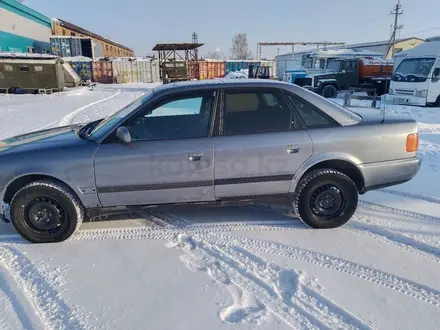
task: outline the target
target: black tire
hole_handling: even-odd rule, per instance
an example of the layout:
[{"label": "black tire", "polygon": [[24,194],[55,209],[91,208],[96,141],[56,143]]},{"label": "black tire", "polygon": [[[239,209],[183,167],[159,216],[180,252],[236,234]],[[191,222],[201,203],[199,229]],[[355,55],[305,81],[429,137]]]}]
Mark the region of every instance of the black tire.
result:
[{"label": "black tire", "polygon": [[337,95],[337,88],[333,85],[327,85],[325,86],[324,86],[321,92],[321,95],[326,98],[335,98]]},{"label": "black tire", "polygon": [[436,107],[440,107],[440,97],[439,95],[436,101],[435,106]]},{"label": "black tire", "polygon": [[42,180],[31,183],[23,187],[16,193],[11,202],[10,209],[11,221],[16,231],[25,239],[33,243],[51,243],[64,241],[68,239],[79,229],[84,217],[84,210],[82,205],[77,196],[66,186],[47,180]]},{"label": "black tire", "polygon": [[[294,197],[293,205],[296,213],[304,223],[313,228],[322,229],[336,228],[341,226],[347,222],[353,215],[356,210],[358,202],[358,192],[355,183],[345,174],[336,170],[330,169],[318,169],[305,174],[298,184]],[[329,207],[327,210],[325,206],[331,205],[332,198],[334,202],[333,209]]]}]

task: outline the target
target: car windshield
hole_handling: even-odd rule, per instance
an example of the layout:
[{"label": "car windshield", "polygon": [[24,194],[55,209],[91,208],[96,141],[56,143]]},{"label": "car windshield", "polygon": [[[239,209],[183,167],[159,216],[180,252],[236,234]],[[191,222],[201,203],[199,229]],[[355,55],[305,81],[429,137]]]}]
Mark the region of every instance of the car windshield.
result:
[{"label": "car windshield", "polygon": [[412,59],[406,59],[401,62],[395,71],[392,77],[392,81],[415,82],[425,82],[435,62],[435,58],[416,58]]},{"label": "car windshield", "polygon": [[328,62],[327,69],[328,70],[336,72],[340,72],[341,64],[343,62],[335,60],[331,60]]},{"label": "car windshield", "polygon": [[110,116],[100,122],[94,129],[89,136],[90,139],[95,139],[99,138],[103,134],[108,131],[108,128],[113,127],[114,124],[118,122],[140,106],[149,100],[153,94],[152,90],[147,90],[143,96],[125,106]]}]

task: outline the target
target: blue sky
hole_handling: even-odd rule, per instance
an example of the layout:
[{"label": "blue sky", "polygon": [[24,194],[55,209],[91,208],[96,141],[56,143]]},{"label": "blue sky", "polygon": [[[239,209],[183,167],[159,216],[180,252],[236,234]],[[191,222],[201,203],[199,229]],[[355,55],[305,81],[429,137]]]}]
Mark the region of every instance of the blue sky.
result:
[{"label": "blue sky", "polygon": [[[343,41],[350,43],[374,41],[388,39],[393,18],[389,14],[397,0],[274,0],[270,1],[240,0],[207,1],[197,0],[126,0],[122,1],[110,0],[24,0],[24,4],[50,17],[58,17],[112,39],[134,49],[138,55],[152,54],[151,50],[156,43],[191,41],[191,35],[194,30],[198,33],[200,42],[205,43],[201,50],[202,55],[218,48],[228,56],[233,35],[238,32],[246,32],[251,50],[255,56],[257,41]],[[400,36],[416,36],[425,37],[440,35],[440,0],[401,0],[404,13],[400,18],[400,23],[405,25]],[[270,57],[276,55],[277,47],[263,48],[263,57]],[[280,53],[287,52],[290,48],[281,48]]]}]

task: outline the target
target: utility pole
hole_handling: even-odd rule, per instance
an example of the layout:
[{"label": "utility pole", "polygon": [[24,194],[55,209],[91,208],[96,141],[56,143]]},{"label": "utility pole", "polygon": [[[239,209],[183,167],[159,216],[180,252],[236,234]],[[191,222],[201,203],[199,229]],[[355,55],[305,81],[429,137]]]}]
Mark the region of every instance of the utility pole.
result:
[{"label": "utility pole", "polygon": [[400,0],[398,0],[398,1],[395,7],[391,13],[391,15],[394,15],[394,24],[392,36],[392,48],[391,57],[394,57],[395,48],[396,34],[397,30],[399,30],[403,28],[403,26],[401,25],[399,26],[397,25],[398,21],[398,17],[403,14],[403,11],[401,11],[402,5],[401,7]]}]

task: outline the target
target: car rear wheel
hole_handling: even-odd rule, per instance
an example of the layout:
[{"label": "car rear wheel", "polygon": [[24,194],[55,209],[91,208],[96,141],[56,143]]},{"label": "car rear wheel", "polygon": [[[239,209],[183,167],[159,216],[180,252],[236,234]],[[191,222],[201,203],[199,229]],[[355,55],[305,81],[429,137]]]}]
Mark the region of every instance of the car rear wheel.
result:
[{"label": "car rear wheel", "polygon": [[11,222],[18,233],[27,240],[33,243],[47,243],[60,242],[68,239],[81,225],[84,215],[83,208],[80,201],[71,190],[63,185],[49,181],[37,181],[27,185],[19,190],[13,198],[10,207]]},{"label": "car rear wheel", "polygon": [[296,214],[300,217],[303,222],[313,228],[326,229],[339,227],[346,223],[352,216],[357,208],[358,200],[358,192],[355,183],[346,175],[339,171],[331,169],[314,170],[308,173],[303,177],[298,185],[294,198],[294,206]]},{"label": "car rear wheel", "polygon": [[337,95],[337,89],[335,86],[331,85],[325,85],[322,90],[321,95],[326,98],[335,98]]}]

